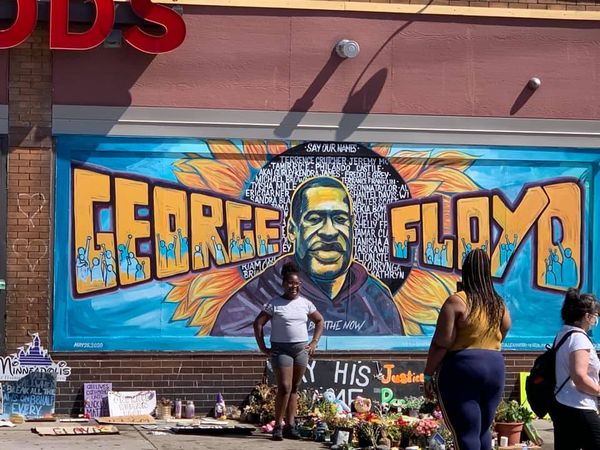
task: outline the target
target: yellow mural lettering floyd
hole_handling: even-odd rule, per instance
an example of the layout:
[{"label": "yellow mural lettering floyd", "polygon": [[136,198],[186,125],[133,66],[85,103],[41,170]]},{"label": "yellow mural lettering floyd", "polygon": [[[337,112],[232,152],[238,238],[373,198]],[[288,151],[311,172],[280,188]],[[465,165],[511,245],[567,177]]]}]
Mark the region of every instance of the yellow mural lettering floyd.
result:
[{"label": "yellow mural lettering floyd", "polygon": [[[400,262],[409,262],[413,256],[410,248],[419,245],[419,263],[443,269],[460,271],[464,257],[473,248],[481,248],[491,254],[492,272],[496,278],[504,278],[518,249],[526,238],[532,238],[535,249],[532,264],[535,270],[535,283],[537,287],[555,290],[563,290],[581,285],[581,258],[583,207],[583,191],[576,181],[551,181],[547,183],[524,187],[512,206],[500,191],[481,191],[454,199],[452,212],[453,234],[448,234],[451,230],[440,230],[443,212],[441,199],[437,197],[427,197],[417,201],[399,202],[390,207],[390,230],[394,250],[393,257]],[[497,237],[493,240],[493,226],[497,227]]]}]

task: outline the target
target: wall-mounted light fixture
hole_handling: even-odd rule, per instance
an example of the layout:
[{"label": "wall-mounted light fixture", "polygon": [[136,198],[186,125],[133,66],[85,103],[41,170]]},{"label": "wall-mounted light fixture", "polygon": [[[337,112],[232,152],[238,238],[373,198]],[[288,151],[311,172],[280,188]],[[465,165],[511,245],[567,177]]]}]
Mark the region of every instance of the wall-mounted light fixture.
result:
[{"label": "wall-mounted light fixture", "polygon": [[541,85],[541,81],[540,79],[536,77],[532,77],[528,82],[528,85],[530,89],[534,90],[538,89]]},{"label": "wall-mounted light fixture", "polygon": [[348,39],[344,39],[337,42],[335,48],[336,52],[340,57],[345,58],[353,58],[359,55],[360,50],[360,46],[356,41]]}]

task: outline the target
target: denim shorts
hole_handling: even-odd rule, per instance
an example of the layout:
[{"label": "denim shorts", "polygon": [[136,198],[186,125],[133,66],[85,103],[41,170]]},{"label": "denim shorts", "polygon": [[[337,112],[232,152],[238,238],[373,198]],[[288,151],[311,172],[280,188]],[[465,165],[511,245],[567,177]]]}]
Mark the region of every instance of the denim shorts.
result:
[{"label": "denim shorts", "polygon": [[271,349],[272,353],[271,358],[273,368],[300,366],[306,367],[308,364],[308,360],[309,356],[306,347],[308,342],[286,343],[271,342]]}]

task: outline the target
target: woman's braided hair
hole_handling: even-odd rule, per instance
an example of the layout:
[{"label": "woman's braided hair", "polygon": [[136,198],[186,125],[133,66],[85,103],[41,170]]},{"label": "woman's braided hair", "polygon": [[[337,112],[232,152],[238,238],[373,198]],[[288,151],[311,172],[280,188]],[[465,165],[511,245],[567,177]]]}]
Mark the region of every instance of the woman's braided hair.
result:
[{"label": "woman's braided hair", "polygon": [[490,260],[486,252],[481,249],[475,249],[466,256],[463,266],[462,273],[462,277],[463,289],[469,300],[471,305],[470,318],[474,318],[483,313],[488,319],[490,326],[488,333],[496,331],[500,327],[505,309],[505,304],[503,299],[496,291],[492,281]]}]

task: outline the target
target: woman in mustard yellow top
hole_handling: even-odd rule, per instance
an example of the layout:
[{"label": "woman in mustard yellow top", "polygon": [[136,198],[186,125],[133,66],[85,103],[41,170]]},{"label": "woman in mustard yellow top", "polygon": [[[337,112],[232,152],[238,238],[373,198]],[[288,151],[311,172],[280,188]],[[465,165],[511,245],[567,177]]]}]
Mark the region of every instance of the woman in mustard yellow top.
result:
[{"label": "woman in mustard yellow top", "polygon": [[504,302],[493,287],[489,258],[485,251],[476,248],[466,256],[462,271],[462,291],[450,296],[442,306],[428,355],[425,371],[425,392],[428,397],[433,397],[435,384],[446,423],[453,434],[458,450],[491,450],[491,438],[490,427],[503,392],[505,377],[504,359],[500,351],[501,344],[511,325],[510,315]]}]

